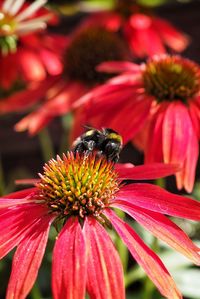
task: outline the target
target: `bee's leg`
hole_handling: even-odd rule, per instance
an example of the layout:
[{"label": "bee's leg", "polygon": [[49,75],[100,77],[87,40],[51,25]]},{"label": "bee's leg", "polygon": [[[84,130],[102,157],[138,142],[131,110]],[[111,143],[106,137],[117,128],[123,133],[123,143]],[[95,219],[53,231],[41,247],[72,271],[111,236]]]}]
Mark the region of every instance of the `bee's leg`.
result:
[{"label": "bee's leg", "polygon": [[95,148],[95,142],[92,140],[88,140],[90,141],[83,140],[83,144],[86,151],[88,151],[92,152]]}]

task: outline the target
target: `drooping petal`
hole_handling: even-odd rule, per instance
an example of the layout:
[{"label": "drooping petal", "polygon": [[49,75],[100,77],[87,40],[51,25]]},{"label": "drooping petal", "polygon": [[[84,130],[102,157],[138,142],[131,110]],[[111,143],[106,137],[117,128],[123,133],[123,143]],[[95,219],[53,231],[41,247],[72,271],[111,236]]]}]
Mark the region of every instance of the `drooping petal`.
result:
[{"label": "drooping petal", "polygon": [[85,299],[86,281],[86,272],[87,268],[86,255],[86,249],[84,237],[83,233],[78,220],[71,217],[66,223],[57,239],[54,249],[53,256],[53,264],[52,283],[54,298],[57,299]]},{"label": "drooping petal", "polygon": [[120,209],[127,213],[132,217],[146,229],[150,231],[153,235],[167,243],[167,244],[187,257],[191,260],[198,265],[200,265],[200,250],[179,227],[166,217],[164,215],[137,207],[132,204],[126,203],[124,202],[123,204],[119,203],[113,203],[112,206]]},{"label": "drooping petal", "polygon": [[195,179],[195,175],[198,157],[199,155],[199,143],[196,135],[194,133],[189,144],[188,145],[188,149],[187,156],[184,167],[185,172],[184,179],[184,186],[187,191],[188,192],[192,192],[194,184]]},{"label": "drooping petal", "polygon": [[40,50],[40,56],[46,69],[47,69],[47,72],[52,75],[57,75],[61,73],[63,68],[61,61],[57,55],[52,51],[43,48],[43,49]]},{"label": "drooping petal", "polygon": [[125,298],[125,292],[123,278],[123,273],[122,266],[120,261],[119,256],[110,238],[104,228],[93,218],[89,218],[89,219],[85,221],[84,228],[83,230],[87,241],[88,258],[87,269],[87,289],[91,299],[121,299]]},{"label": "drooping petal", "polygon": [[175,164],[154,163],[145,165],[135,166],[134,165],[130,163],[125,163],[127,164],[116,164],[115,167],[116,170],[119,174],[119,178],[122,179],[144,180],[151,179],[155,179],[171,175],[175,173],[180,170],[180,169],[179,165]]},{"label": "drooping petal", "polygon": [[196,136],[194,132],[189,143],[188,141],[188,143],[187,156],[184,162],[182,170],[176,174],[176,178],[178,190],[184,187],[187,191],[188,192],[192,192],[194,184],[195,178],[196,169],[199,152],[199,145],[197,136]]},{"label": "drooping petal", "polygon": [[166,45],[167,45],[174,50],[178,52],[180,52],[182,51],[188,46],[189,42],[189,37],[179,31],[168,22],[165,20],[158,18],[154,18],[153,23],[154,26],[156,31],[158,31],[161,37],[164,41]]},{"label": "drooping petal", "polygon": [[38,272],[45,250],[49,232],[50,225],[53,220],[52,215],[46,215],[32,226],[31,230],[26,236],[20,243],[15,253],[12,265],[12,270],[11,275],[8,286],[6,298],[9,299],[22,299],[26,298],[32,287],[36,279]]},{"label": "drooping petal", "polygon": [[171,103],[168,107],[165,114],[163,124],[163,134],[162,138],[163,148],[163,155],[165,163],[183,163],[186,157],[188,145],[191,139],[192,131],[193,131],[191,119],[189,115],[188,108],[179,101]]},{"label": "drooping petal", "polygon": [[38,132],[50,122],[53,118],[53,117],[46,113],[46,111],[42,108],[37,111],[33,111],[33,112],[27,115],[23,118],[16,124],[14,128],[17,132],[21,132],[27,130],[28,130],[29,134],[32,135],[36,134]]},{"label": "drooping petal", "polygon": [[133,52],[139,57],[148,56],[146,55],[151,56],[155,54],[160,54],[165,53],[165,49],[161,39],[157,31],[153,28],[152,23],[153,19],[147,15],[138,13],[139,14],[133,14],[129,21],[124,28],[125,32],[125,34],[129,42],[129,44]]},{"label": "drooping petal", "polygon": [[40,101],[44,96],[45,95],[47,90],[50,89],[53,84],[57,81],[57,76],[53,77],[52,75],[52,77],[45,80],[41,82],[34,82],[30,84],[29,83],[25,90],[23,90],[14,94],[7,98],[1,100],[0,103],[0,112],[3,113],[21,111],[23,111]]},{"label": "drooping petal", "polygon": [[11,209],[11,208],[4,209],[0,210],[1,217],[0,218],[1,233],[0,236],[0,259],[4,257],[7,253],[20,243],[20,242],[28,233],[32,227],[32,226],[36,221],[44,216],[48,213],[48,209],[38,204],[26,204],[20,205]]},{"label": "drooping petal", "polygon": [[200,221],[200,202],[196,201],[192,199],[171,193],[155,185],[144,183],[140,184],[136,183],[134,184],[130,184],[121,188],[116,197],[114,201],[122,203],[125,202],[131,203],[142,208],[143,208],[163,214],[166,214],[172,216],[195,220]]},{"label": "drooping petal", "polygon": [[22,71],[24,75],[26,80],[33,81],[40,81],[45,79],[46,75],[45,69],[38,56],[36,52],[35,54],[34,51],[29,51],[22,49],[21,48],[18,52],[18,57],[20,65],[21,65]]},{"label": "drooping petal", "polygon": [[148,247],[146,245],[142,240],[135,232],[134,230],[119,218],[116,215],[112,210],[107,210],[104,212],[110,220],[113,226],[128,248],[135,259],[143,268],[149,277],[157,287],[162,295],[169,299],[177,299],[182,297],[173,280],[169,273],[157,255]]},{"label": "drooping petal", "polygon": [[158,162],[162,162],[163,160],[163,140],[162,136],[163,132],[162,133],[164,115],[167,108],[169,104],[163,102],[157,110],[152,116],[149,121],[149,125],[147,128],[147,143],[145,149],[145,162],[147,163]]}]

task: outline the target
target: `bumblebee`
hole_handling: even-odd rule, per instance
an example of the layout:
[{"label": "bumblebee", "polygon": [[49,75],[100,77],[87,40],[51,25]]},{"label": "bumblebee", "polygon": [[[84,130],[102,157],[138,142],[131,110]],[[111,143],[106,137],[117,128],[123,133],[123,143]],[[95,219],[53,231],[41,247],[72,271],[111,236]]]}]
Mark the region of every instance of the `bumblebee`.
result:
[{"label": "bumblebee", "polygon": [[109,128],[103,128],[102,130],[98,130],[93,128],[88,128],[90,129],[75,140],[72,146],[72,148],[74,152],[85,153],[89,154],[95,151],[98,156],[105,156],[106,159],[115,163],[119,160],[119,155],[122,148],[122,137],[115,131]]}]

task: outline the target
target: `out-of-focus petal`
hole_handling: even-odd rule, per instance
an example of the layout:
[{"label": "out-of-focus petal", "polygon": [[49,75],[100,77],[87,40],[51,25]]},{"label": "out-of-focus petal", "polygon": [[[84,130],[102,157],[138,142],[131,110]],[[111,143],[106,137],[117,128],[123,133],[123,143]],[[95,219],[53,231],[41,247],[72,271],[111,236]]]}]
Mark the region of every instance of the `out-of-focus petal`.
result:
[{"label": "out-of-focus petal", "polygon": [[56,54],[51,51],[50,51],[47,49],[41,49],[40,52],[40,56],[45,67],[47,71],[50,75],[57,75],[61,73],[63,69],[63,67],[60,58]]},{"label": "out-of-focus petal", "polygon": [[81,227],[77,219],[71,217],[66,223],[57,239],[54,249],[53,256],[53,267],[52,280],[53,294],[55,299],[67,299],[71,298],[76,299],[85,299],[86,281],[87,262],[86,259],[86,247],[84,238]]},{"label": "out-of-focus petal", "polygon": [[53,117],[48,115],[45,110],[41,108],[41,110],[29,114],[19,121],[14,127],[17,132],[21,132],[27,130],[28,130],[29,134],[32,135],[36,134],[38,132],[53,119]]},{"label": "out-of-focus petal", "polygon": [[101,298],[102,299],[121,299],[125,298],[125,291],[123,279],[123,272],[122,267],[119,256],[110,238],[104,228],[93,218],[89,218],[89,219],[85,221],[83,230],[87,241],[88,258],[87,269],[87,289],[91,299]]},{"label": "out-of-focus petal", "polygon": [[[87,88],[81,84],[76,82],[69,82],[69,81],[65,83],[60,81],[52,92],[51,89],[48,95],[47,93],[48,98],[46,102],[37,110],[33,112],[26,116],[18,122],[15,126],[15,130],[19,132],[23,131],[28,130],[30,135],[34,135],[40,131],[44,127],[56,116],[63,115],[67,113],[72,107],[73,102],[80,97],[85,93]],[[45,96],[45,93],[42,95]]]},{"label": "out-of-focus petal", "polygon": [[125,163],[127,164],[116,164],[115,167],[116,170],[119,174],[119,178],[122,179],[144,180],[151,179],[155,179],[167,176],[174,174],[178,171],[180,170],[180,166],[176,164],[175,164],[153,163],[144,165],[136,166],[130,163]]},{"label": "out-of-focus petal", "polygon": [[0,258],[4,257],[7,253],[20,243],[20,242],[29,232],[36,221],[44,216],[48,213],[48,209],[42,205],[34,204],[28,204],[24,205],[20,205],[16,207],[4,209],[0,210],[0,213],[3,214],[0,218],[1,231],[0,240]]},{"label": "out-of-focus petal", "polygon": [[36,52],[35,54],[34,51],[26,51],[28,50],[20,49],[22,50],[18,50],[18,57],[24,76],[28,81],[39,81],[44,80],[46,76],[46,72],[45,69],[38,56]]},{"label": "out-of-focus petal", "polygon": [[13,93],[10,97],[2,99],[0,102],[0,113],[14,112],[19,111],[23,111],[32,106],[41,100],[42,96],[43,98],[46,93],[46,90],[50,89],[52,85],[56,82],[57,78],[56,76],[55,76],[41,82],[34,82],[28,85],[26,90],[23,90],[19,92]]},{"label": "out-of-focus petal", "polygon": [[134,204],[136,206],[160,213],[165,214],[172,216],[195,220],[200,221],[200,202],[196,201],[192,199],[171,193],[155,185],[144,183],[140,184],[136,183],[134,184],[130,184],[123,187],[121,189],[118,193],[114,201],[121,203],[126,202]]},{"label": "out-of-focus petal", "polygon": [[167,21],[159,18],[154,18],[153,21],[153,25],[155,29],[155,30],[159,32],[161,38],[164,40],[165,44],[177,52],[182,52],[188,45],[190,41],[188,36],[187,36],[179,31]]},{"label": "out-of-focus petal", "polygon": [[104,212],[110,220],[113,226],[128,248],[133,256],[136,260],[143,268],[147,274],[160,291],[162,295],[169,299],[178,299],[182,298],[182,297],[173,280],[169,273],[157,255],[148,247],[146,245],[142,240],[135,232],[134,230],[119,218],[116,215],[112,210],[107,210]]},{"label": "out-of-focus petal", "polygon": [[132,217],[146,229],[150,231],[155,236],[169,244],[173,248],[181,253],[190,259],[199,266],[200,264],[200,250],[179,227],[166,217],[164,215],[150,211],[134,206],[134,204],[126,203],[124,202],[123,204],[117,203],[113,203],[112,206],[120,209],[127,213]]},{"label": "out-of-focus petal", "polygon": [[134,14],[127,23],[124,28],[125,35],[133,52],[139,57],[147,56],[152,56],[155,54],[161,54],[165,53],[165,49],[161,39],[158,33],[158,31],[153,28],[152,23],[153,19],[150,17],[144,14]]},{"label": "out-of-focus petal", "polygon": [[17,179],[19,180],[15,180],[15,184],[18,185],[34,185],[38,183],[39,183],[40,179]]},{"label": "out-of-focus petal", "polygon": [[12,270],[11,275],[8,286],[6,298],[9,299],[11,298],[16,299],[22,299],[26,298],[34,283],[36,279],[38,272],[45,250],[49,232],[50,225],[53,220],[51,215],[46,215],[32,226],[32,229],[20,243],[15,253],[12,265]]},{"label": "out-of-focus petal", "polygon": [[191,101],[189,107],[189,111],[190,115],[194,128],[195,131],[199,139],[200,137],[200,108],[198,104],[197,97],[196,101]]},{"label": "out-of-focus petal", "polygon": [[132,72],[133,74],[136,73],[140,73],[141,67],[137,64],[131,63],[133,62],[125,61],[110,61],[108,62],[104,62],[97,66],[97,68],[96,68],[98,71],[111,73],[120,72]]}]

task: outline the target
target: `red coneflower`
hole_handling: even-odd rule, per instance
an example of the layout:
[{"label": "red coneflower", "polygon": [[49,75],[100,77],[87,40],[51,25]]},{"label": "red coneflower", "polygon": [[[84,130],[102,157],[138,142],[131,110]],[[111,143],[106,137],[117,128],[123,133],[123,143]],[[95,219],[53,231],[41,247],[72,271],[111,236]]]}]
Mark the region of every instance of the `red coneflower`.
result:
[{"label": "red coneflower", "polygon": [[[97,126],[102,127],[102,126],[111,127],[122,134],[125,142],[132,139],[139,131],[143,133],[142,140],[142,146],[145,152],[146,162],[153,162],[179,163],[183,166],[182,171],[176,174],[178,189],[184,187],[187,191],[191,192],[194,183],[195,171],[199,150],[198,145],[200,122],[199,116],[200,108],[200,67],[196,63],[178,56],[161,55],[153,57],[145,64],[137,65],[129,62],[107,63],[101,65],[98,70],[117,71],[122,72],[122,74],[88,94],[76,103],[76,107],[90,100],[91,100],[91,105],[88,111],[88,119]],[[144,129],[145,124],[145,130],[141,131],[139,129]]]},{"label": "red coneflower", "polygon": [[[102,74],[95,69],[98,64],[104,61],[108,61],[113,59],[120,60],[127,58],[126,51],[123,44],[117,35],[99,26],[81,28],[72,34],[64,55],[64,71],[60,76],[47,78],[46,83],[47,85],[49,81],[55,80],[54,84],[43,92],[43,96],[38,97],[38,100],[45,98],[38,110],[35,111],[24,118],[16,126],[16,131],[22,131],[28,129],[30,134],[35,134],[52,120],[56,116],[64,115],[70,111],[73,103],[92,88],[108,79],[108,74]],[[77,113],[77,117],[85,117],[80,111]],[[78,130],[80,130],[80,124],[76,122],[78,126]],[[39,86],[38,91],[40,92],[41,88]],[[43,81],[41,84],[45,84]]]},{"label": "red coneflower", "polygon": [[169,22],[156,16],[147,8],[135,4],[136,1],[128,0],[130,1],[119,0],[114,10],[112,11],[106,11],[95,13],[88,17],[85,23],[92,25],[98,23],[110,30],[115,32],[119,32],[127,42],[134,55],[141,58],[147,56],[151,56],[157,54],[164,54],[166,51],[166,47],[176,52],[182,52],[187,46],[189,42],[189,38],[178,30]]},{"label": "red coneflower", "polygon": [[4,256],[17,245],[13,260],[12,270],[7,292],[7,299],[14,298],[22,299],[26,297],[34,283],[45,251],[50,225],[54,222],[63,226],[56,240],[53,254],[52,285],[54,299],[63,298],[84,299],[86,291],[91,298],[106,298],[121,299],[125,297],[122,266],[117,252],[106,230],[112,224],[136,260],[144,269],[164,297],[169,298],[182,298],[172,278],[160,259],[143,241],[132,228],[116,215],[112,208],[117,208],[124,211],[153,234],[190,259],[196,264],[200,264],[199,250],[182,230],[163,214],[194,220],[200,220],[200,203],[191,199],[172,194],[156,186],[146,183],[142,184],[138,183],[126,185],[122,184],[123,179],[149,179],[156,178],[171,174],[177,170],[176,166],[159,164],[134,167],[133,165],[118,165],[114,168],[113,163],[109,162],[102,157],[98,158],[94,155],[81,155],[68,152],[63,158],[52,159],[45,165],[44,170],[34,188],[21,191],[0,199],[0,225],[1,229],[0,242],[0,258]]},{"label": "red coneflower", "polygon": [[[55,19],[55,17],[48,9],[41,7],[48,1],[44,0],[38,0],[31,4],[27,3],[23,0],[6,0],[4,1],[0,1],[0,62],[1,66],[0,85],[1,89],[6,90],[6,91],[12,89],[16,82],[39,81],[43,80],[47,74],[55,75],[59,74],[62,70],[61,55],[64,43],[66,43],[64,38],[55,34],[48,34],[45,30],[47,21],[52,23]],[[59,42],[59,47],[56,46]]]}]

